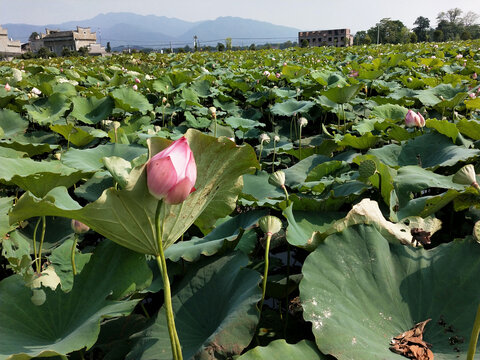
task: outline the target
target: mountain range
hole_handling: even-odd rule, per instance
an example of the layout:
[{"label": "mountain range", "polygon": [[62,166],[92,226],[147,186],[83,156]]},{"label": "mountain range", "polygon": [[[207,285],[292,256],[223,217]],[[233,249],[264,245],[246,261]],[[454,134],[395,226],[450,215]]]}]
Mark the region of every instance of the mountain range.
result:
[{"label": "mountain range", "polygon": [[148,16],[131,13],[120,12],[100,14],[90,19],[64,22],[59,24],[34,25],[22,24],[2,24],[3,28],[7,28],[9,37],[26,43],[32,32],[44,33],[46,28],[64,30],[74,30],[77,26],[88,27],[97,32],[97,41],[105,45],[109,41],[112,47],[125,46],[131,46],[157,48],[169,47],[171,42],[173,47],[193,46],[193,37],[197,36],[200,46],[205,45],[215,46],[219,42],[223,42],[228,37],[232,38],[233,45],[243,45],[267,43],[281,43],[289,40],[293,42],[297,41],[299,29],[273,24],[266,22],[235,17],[220,17],[214,20],[191,22],[175,18],[169,18],[164,16],[146,15]]}]

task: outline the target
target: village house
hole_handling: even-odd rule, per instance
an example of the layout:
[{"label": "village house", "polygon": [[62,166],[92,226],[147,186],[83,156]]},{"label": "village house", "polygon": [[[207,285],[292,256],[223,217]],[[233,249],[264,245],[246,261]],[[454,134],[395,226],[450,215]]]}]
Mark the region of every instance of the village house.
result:
[{"label": "village house", "polygon": [[21,47],[21,42],[12,40],[8,38],[8,34],[7,29],[5,29],[0,26],[0,59],[11,59],[16,56],[21,55],[22,52]]},{"label": "village house", "polygon": [[97,38],[96,33],[91,31],[90,27],[81,27],[77,26],[77,30],[69,30],[65,31],[46,29],[46,33],[38,34],[30,37],[30,50],[33,52],[38,52],[40,48],[44,47],[58,55],[62,55],[62,51],[65,49],[72,51],[77,51],[81,48],[86,47],[90,55],[105,55],[105,49],[101,45],[97,43]]},{"label": "village house", "polygon": [[308,46],[327,46],[344,47],[353,46],[353,36],[350,32],[350,29],[334,29],[330,30],[326,30],[308,31],[298,33],[299,43],[302,46],[302,41],[306,41],[308,44]]}]

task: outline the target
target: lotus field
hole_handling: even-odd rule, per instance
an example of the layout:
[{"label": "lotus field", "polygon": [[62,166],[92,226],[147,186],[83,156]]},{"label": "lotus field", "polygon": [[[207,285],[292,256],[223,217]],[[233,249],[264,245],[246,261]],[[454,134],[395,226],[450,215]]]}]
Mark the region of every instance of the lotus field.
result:
[{"label": "lotus field", "polygon": [[139,54],[92,58],[57,58],[46,60],[16,60],[0,64],[0,359],[56,358],[61,359],[358,359],[473,359],[480,325],[480,243],[480,196],[476,173],[480,166],[480,41],[343,48],[323,48],[179,54]]}]

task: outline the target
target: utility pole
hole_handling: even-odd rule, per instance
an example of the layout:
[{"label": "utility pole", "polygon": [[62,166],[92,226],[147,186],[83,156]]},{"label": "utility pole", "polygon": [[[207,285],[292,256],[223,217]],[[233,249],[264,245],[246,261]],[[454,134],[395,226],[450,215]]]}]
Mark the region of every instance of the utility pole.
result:
[{"label": "utility pole", "polygon": [[198,49],[198,39],[197,35],[194,35],[194,41],[193,45],[195,53]]},{"label": "utility pole", "polygon": [[379,44],[380,30],[379,26],[381,25],[379,24],[377,24],[377,45]]}]

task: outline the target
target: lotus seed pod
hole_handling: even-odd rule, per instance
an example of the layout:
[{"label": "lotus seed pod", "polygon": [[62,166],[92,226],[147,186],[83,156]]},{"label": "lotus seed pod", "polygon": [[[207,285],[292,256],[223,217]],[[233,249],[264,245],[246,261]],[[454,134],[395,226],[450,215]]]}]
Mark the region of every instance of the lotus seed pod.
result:
[{"label": "lotus seed pod", "polygon": [[120,122],[116,121],[113,121],[113,127],[116,131],[119,127],[120,128],[121,125]]},{"label": "lotus seed pod", "polygon": [[280,137],[277,135],[274,136],[274,141],[277,142],[281,141],[280,140]]},{"label": "lotus seed pod", "polygon": [[79,221],[74,219],[72,219],[71,223],[71,227],[73,231],[77,234],[79,234],[86,233],[90,228],[86,225]]},{"label": "lotus seed pod", "polygon": [[308,123],[307,119],[305,117],[301,117],[298,119],[298,123],[300,127],[305,127]]},{"label": "lotus seed pod", "polygon": [[212,106],[212,107],[209,108],[209,111],[213,118],[214,117],[215,119],[216,115],[216,108]]},{"label": "lotus seed pod", "polygon": [[32,290],[33,294],[31,300],[34,305],[39,306],[43,304],[46,300],[46,294],[44,290],[40,289],[34,289]]},{"label": "lotus seed pod", "polygon": [[285,173],[282,171],[280,170],[273,173],[269,176],[269,183],[275,186],[282,187],[286,186],[285,185]]},{"label": "lotus seed pod", "polygon": [[476,241],[480,243],[480,221],[478,221],[474,224],[473,231],[473,235]]},{"label": "lotus seed pod", "polygon": [[270,137],[265,133],[264,133],[259,136],[259,140],[261,143],[265,142],[269,143],[270,141]]},{"label": "lotus seed pod", "polygon": [[267,216],[262,217],[259,221],[259,225],[262,231],[268,235],[272,235],[280,231],[282,227],[282,223],[281,220],[274,216],[267,215],[269,216]]},{"label": "lotus seed pod", "polygon": [[372,160],[365,160],[360,163],[359,168],[359,174],[361,178],[368,178],[376,173],[377,170],[375,162]]},{"label": "lotus seed pod", "polygon": [[459,184],[466,185],[471,185],[478,189],[479,186],[476,180],[476,176],[474,166],[471,164],[469,164],[464,166],[453,176],[452,181]]}]

